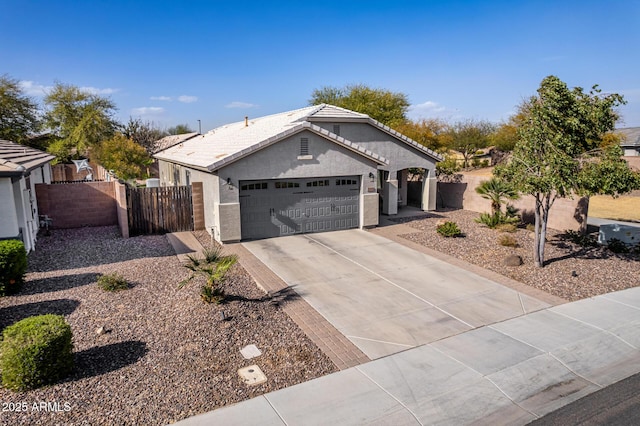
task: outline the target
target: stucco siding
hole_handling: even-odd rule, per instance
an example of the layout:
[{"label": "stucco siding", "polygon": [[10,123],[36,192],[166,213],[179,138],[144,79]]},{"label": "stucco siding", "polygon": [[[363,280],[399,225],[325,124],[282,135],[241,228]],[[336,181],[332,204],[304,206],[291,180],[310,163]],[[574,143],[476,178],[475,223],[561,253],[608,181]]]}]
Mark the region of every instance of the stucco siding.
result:
[{"label": "stucco siding", "polygon": [[399,140],[387,133],[367,123],[339,123],[313,122],[317,125],[333,132],[333,126],[337,123],[340,127],[340,136],[341,136],[387,159],[390,163],[388,167],[381,167],[386,170],[399,170],[412,167],[419,167],[431,170],[435,168],[435,160],[428,158],[428,155],[420,152],[414,148]]},{"label": "stucco siding", "polygon": [[362,195],[362,227],[366,227],[377,226],[379,222],[379,195],[376,193],[368,193]]},{"label": "stucco siding", "polygon": [[[366,159],[360,155],[325,139],[320,136],[308,131],[304,131],[257,152],[218,171],[220,198],[220,203],[234,203],[239,201],[239,192],[238,187],[239,181],[246,180],[320,177],[325,176],[347,176],[352,175],[367,176],[371,172],[375,174],[377,164],[373,161]],[[300,155],[300,138],[307,138],[309,142],[309,159],[297,159]],[[232,179],[231,185],[227,185],[227,177]]]}]

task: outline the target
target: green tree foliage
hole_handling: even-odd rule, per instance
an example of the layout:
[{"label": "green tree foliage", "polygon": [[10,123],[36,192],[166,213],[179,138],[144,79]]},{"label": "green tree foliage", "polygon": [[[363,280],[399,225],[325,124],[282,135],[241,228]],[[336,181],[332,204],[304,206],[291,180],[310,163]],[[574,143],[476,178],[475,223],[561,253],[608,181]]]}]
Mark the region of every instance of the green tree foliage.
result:
[{"label": "green tree foliage", "polygon": [[476,153],[480,149],[487,147],[489,143],[489,137],[494,130],[495,126],[489,122],[469,120],[455,123],[450,129],[451,143],[449,147],[461,153],[463,157],[463,167],[468,167],[471,159]]},{"label": "green tree foliage", "polygon": [[329,104],[365,114],[378,121],[390,127],[395,128],[407,121],[406,114],[410,105],[406,94],[391,91],[383,89],[374,89],[362,84],[356,85],[348,85],[343,88],[329,87],[325,87],[313,90],[309,104],[312,105],[318,105],[324,103]]},{"label": "green tree foliage", "polygon": [[449,125],[444,121],[437,119],[423,119],[419,121],[409,120],[393,128],[396,130],[417,142],[435,151],[441,151],[451,144],[451,135],[449,131]]},{"label": "green tree foliage", "polygon": [[0,139],[4,139],[23,144],[28,144],[28,137],[39,131],[40,125],[39,113],[37,103],[25,94],[20,86],[19,81],[6,75],[0,77]]},{"label": "green tree foliage", "polygon": [[544,250],[550,209],[557,198],[570,197],[576,193],[617,195],[638,188],[639,176],[621,163],[618,155],[620,151],[611,149],[601,150],[600,146],[607,131],[613,130],[618,117],[615,108],[624,103],[623,97],[617,94],[603,95],[596,85],[586,94],[580,86],[569,90],[566,84],[553,75],[542,80],[537,95],[523,102],[519,109],[524,118],[518,129],[519,140],[514,149],[511,160],[505,165],[495,168],[496,175],[510,182],[522,193],[531,195],[535,198],[534,251],[534,264],[539,267],[544,266]]},{"label": "green tree foliage", "polygon": [[145,149],[149,154],[153,153],[156,141],[168,135],[169,133],[158,128],[153,123],[148,121],[144,122],[140,119],[135,119],[130,117],[127,123],[123,124],[120,129],[123,135],[145,148]]},{"label": "green tree foliage", "polygon": [[118,133],[112,137],[94,146],[93,151],[99,163],[108,170],[112,170],[119,179],[128,180],[139,178],[144,178],[146,175],[146,168],[153,162],[146,150],[140,145],[123,135]]},{"label": "green tree foliage", "polygon": [[508,121],[500,124],[496,127],[494,132],[489,137],[489,141],[490,145],[494,146],[499,150],[505,152],[509,152],[513,150],[518,140],[518,136],[517,129],[523,118],[522,114],[517,114],[510,117]]},{"label": "green tree foliage", "polygon": [[110,99],[84,91],[75,86],[56,83],[53,89],[45,98],[45,104],[48,108],[45,114],[45,124],[55,136],[49,147],[49,152],[57,156],[57,162],[69,162],[70,160],[88,156],[91,148],[96,146],[102,141],[114,135],[117,124],[112,117],[116,109],[114,104]]},{"label": "green tree foliage", "polygon": [[190,128],[188,124],[178,124],[177,126],[171,127],[167,129],[167,133],[170,135],[176,135],[189,133],[193,133],[195,131]]}]

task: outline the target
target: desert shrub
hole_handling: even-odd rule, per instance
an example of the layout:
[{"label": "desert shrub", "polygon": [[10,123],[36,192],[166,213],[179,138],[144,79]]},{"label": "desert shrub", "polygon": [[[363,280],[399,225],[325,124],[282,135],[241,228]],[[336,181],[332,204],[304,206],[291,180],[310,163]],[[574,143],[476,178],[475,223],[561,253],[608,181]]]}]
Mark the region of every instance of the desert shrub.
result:
[{"label": "desert shrub", "polygon": [[498,241],[500,245],[510,247],[518,247],[518,245],[517,241],[512,235],[504,234],[499,237]]},{"label": "desert shrub", "polygon": [[624,242],[618,239],[614,238],[611,239],[607,241],[607,247],[611,252],[620,254],[623,253],[628,253],[631,251],[629,245],[628,245]]},{"label": "desert shrub", "polygon": [[499,232],[512,233],[516,232],[518,228],[515,224],[507,223],[503,224],[497,225],[495,229],[499,231]]},{"label": "desert shrub", "polygon": [[437,232],[441,235],[445,237],[457,237],[462,236],[462,232],[458,226],[455,222],[448,221],[436,227]]},{"label": "desert shrub", "polygon": [[206,303],[222,303],[225,298],[225,294],[223,286],[225,281],[227,272],[237,261],[236,255],[223,255],[221,247],[203,250],[203,258],[199,258],[194,256],[188,256],[188,262],[183,266],[191,271],[190,276],[179,284],[180,289],[198,276],[206,278],[206,284],[201,287],[200,295],[202,300]]},{"label": "desert shrub", "polygon": [[519,217],[515,216],[510,216],[501,212],[502,211],[497,211],[494,213],[481,213],[479,217],[475,219],[476,222],[483,224],[489,228],[494,229],[501,225],[508,224],[512,224],[514,225],[520,221]]},{"label": "desert shrub", "polygon": [[593,235],[582,233],[575,231],[571,230],[567,230],[564,235],[567,239],[574,243],[583,247],[597,247],[598,245],[597,237]]},{"label": "desert shrub", "polygon": [[526,225],[525,229],[530,232],[534,232],[535,230],[535,225],[531,223],[530,223],[526,224]]},{"label": "desert shrub", "polygon": [[36,388],[54,383],[68,375],[73,368],[72,339],[71,328],[66,322],[63,316],[49,314],[30,317],[13,324],[5,329],[0,344],[0,369],[2,376],[2,386],[12,390],[19,391]]},{"label": "desert shrub", "polygon": [[114,292],[128,289],[129,285],[127,281],[120,275],[116,273],[101,275],[98,280],[98,286],[105,291]]},{"label": "desert shrub", "polygon": [[27,267],[27,255],[23,242],[16,240],[2,240],[0,243],[0,296],[16,293],[21,287],[23,283]]}]

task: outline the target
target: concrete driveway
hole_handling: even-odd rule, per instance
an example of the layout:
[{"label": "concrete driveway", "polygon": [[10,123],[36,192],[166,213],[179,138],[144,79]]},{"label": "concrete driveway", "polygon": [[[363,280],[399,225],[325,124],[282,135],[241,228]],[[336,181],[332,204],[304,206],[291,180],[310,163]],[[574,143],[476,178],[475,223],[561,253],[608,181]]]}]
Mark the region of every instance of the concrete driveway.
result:
[{"label": "concrete driveway", "polygon": [[549,307],[546,303],[495,283],[487,279],[361,229],[308,235],[301,235],[248,242],[242,244],[278,275],[314,308],[370,358],[374,359],[432,342],[486,325],[492,324]]}]

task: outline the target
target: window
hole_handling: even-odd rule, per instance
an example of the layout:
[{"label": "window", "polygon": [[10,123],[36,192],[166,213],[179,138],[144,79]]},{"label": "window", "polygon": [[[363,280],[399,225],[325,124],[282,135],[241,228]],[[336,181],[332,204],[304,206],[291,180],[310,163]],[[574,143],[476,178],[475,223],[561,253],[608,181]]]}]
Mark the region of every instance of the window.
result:
[{"label": "window", "polygon": [[318,187],[329,186],[329,180],[327,179],[323,180],[319,180],[307,182],[306,185],[308,187]]},{"label": "window", "polygon": [[300,184],[297,182],[290,182],[284,181],[282,182],[275,182],[275,188],[279,189],[294,188],[299,188]]},{"label": "window", "polygon": [[266,182],[259,182],[255,183],[245,184],[241,185],[241,190],[263,190],[268,188],[268,183]]},{"label": "window", "polygon": [[340,134],[340,125],[333,125],[333,133],[339,136]]},{"label": "window", "polygon": [[301,138],[300,141],[300,151],[299,155],[302,156],[306,156],[310,155],[309,152],[309,139],[307,138]]},{"label": "window", "polygon": [[358,184],[357,180],[353,179],[336,179],[336,185],[340,186],[345,185],[356,185]]}]

